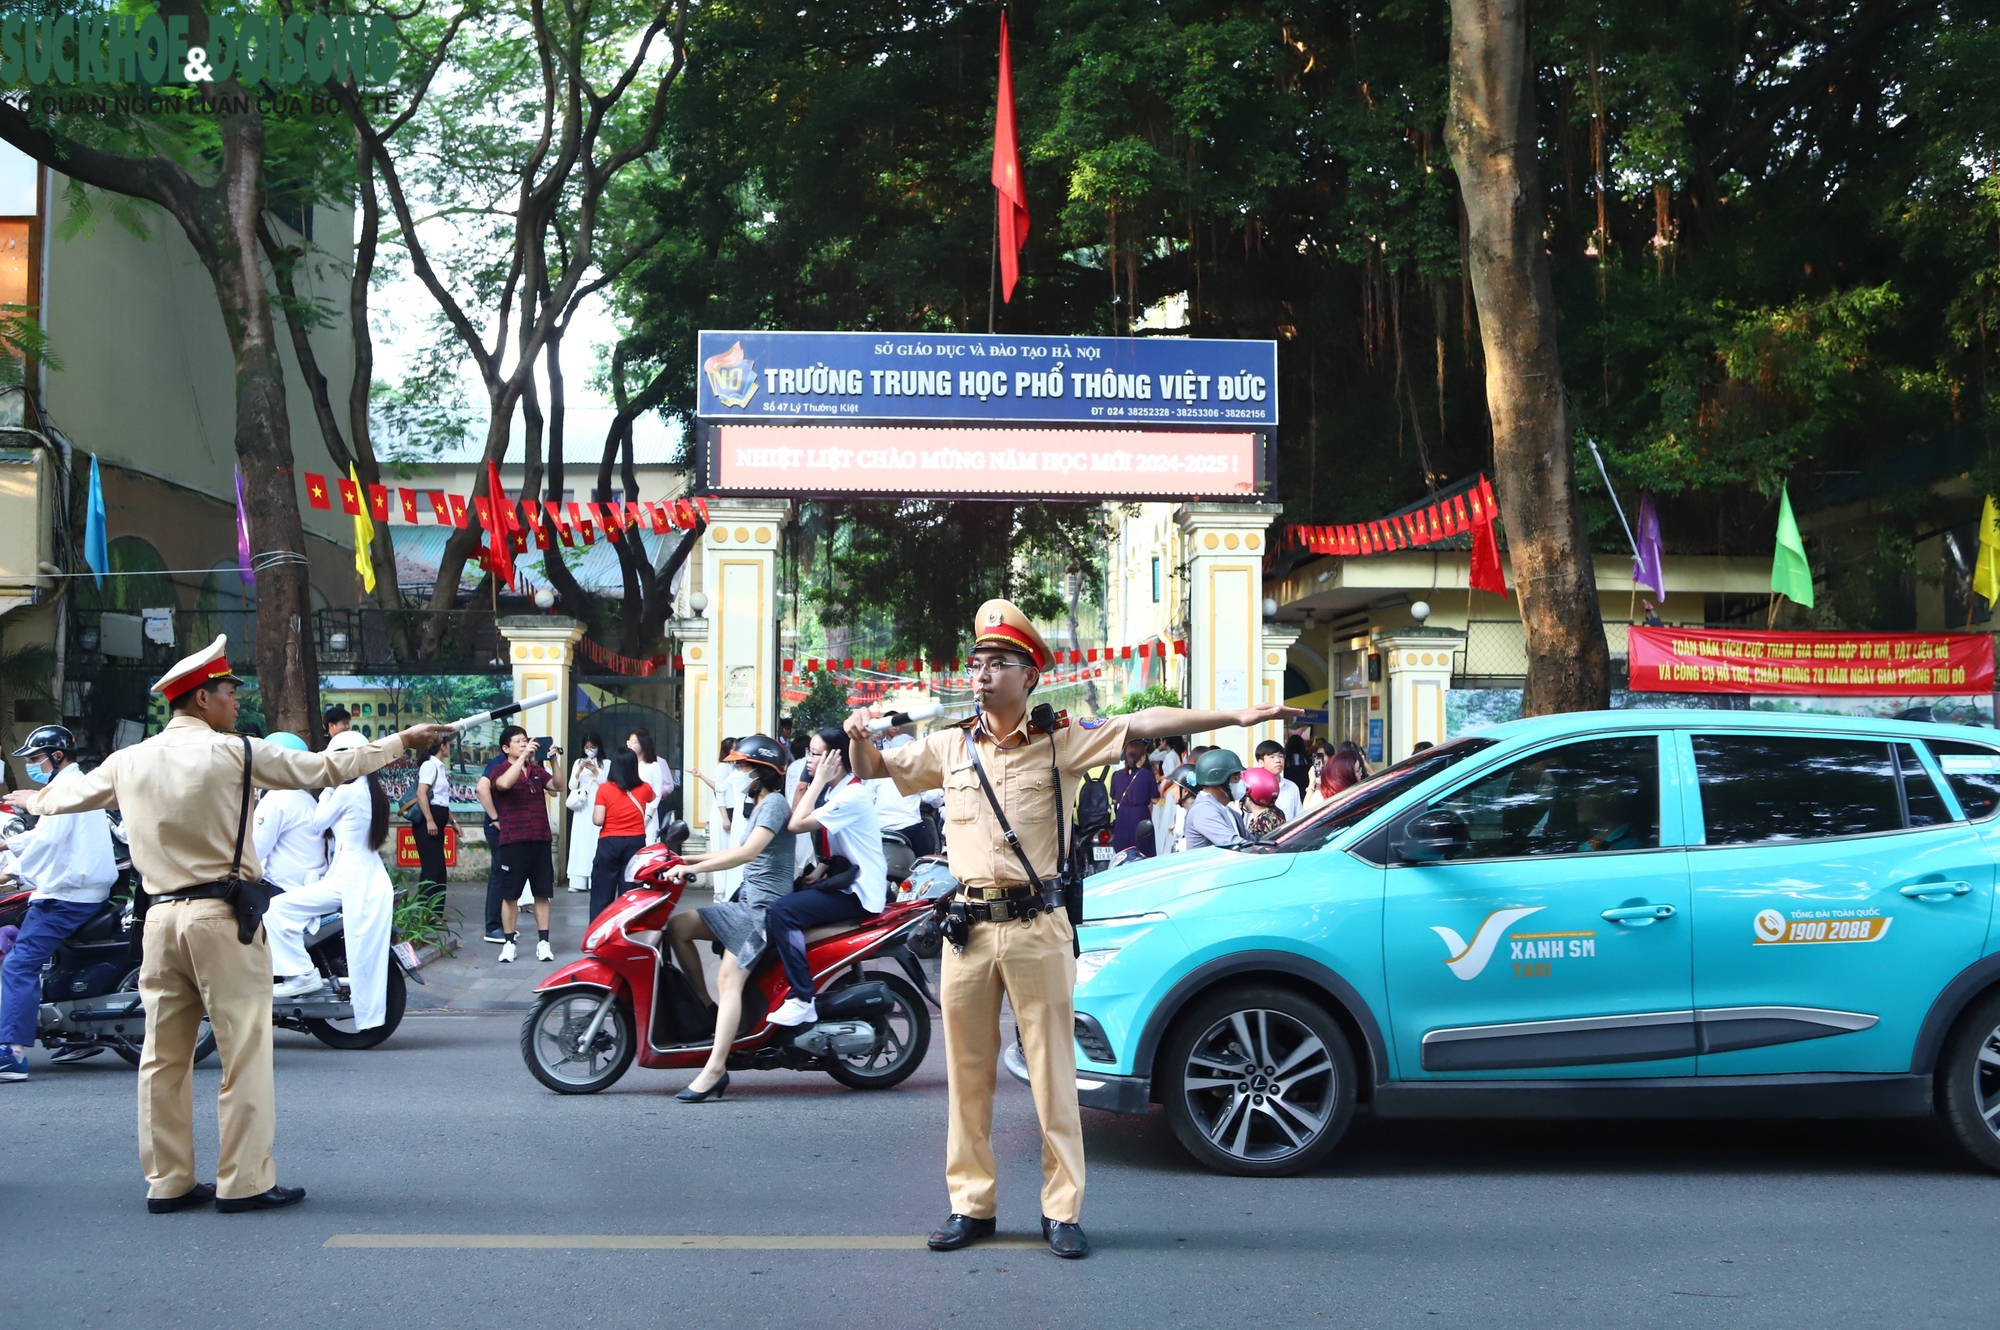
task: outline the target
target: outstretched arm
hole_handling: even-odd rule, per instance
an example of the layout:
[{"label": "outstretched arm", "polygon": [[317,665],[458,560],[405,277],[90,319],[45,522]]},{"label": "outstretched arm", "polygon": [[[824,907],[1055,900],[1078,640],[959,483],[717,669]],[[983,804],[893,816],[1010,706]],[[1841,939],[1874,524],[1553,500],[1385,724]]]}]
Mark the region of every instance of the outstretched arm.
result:
[{"label": "outstretched arm", "polygon": [[1128,737],[1150,738],[1197,733],[1234,726],[1248,727],[1304,714],[1300,709],[1273,704],[1230,711],[1161,707],[1146,708],[1131,715],[1126,730]]}]

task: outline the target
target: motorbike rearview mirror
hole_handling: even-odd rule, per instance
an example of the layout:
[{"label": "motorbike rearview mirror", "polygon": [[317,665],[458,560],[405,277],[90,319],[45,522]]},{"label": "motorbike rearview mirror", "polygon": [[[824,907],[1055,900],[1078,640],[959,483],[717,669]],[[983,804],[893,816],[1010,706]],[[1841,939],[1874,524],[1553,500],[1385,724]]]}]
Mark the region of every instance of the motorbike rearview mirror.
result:
[{"label": "motorbike rearview mirror", "polygon": [[662,839],[663,843],[678,855],[689,836],[690,828],[684,820],[676,818],[667,822]]},{"label": "motorbike rearview mirror", "polygon": [[1469,827],[1459,815],[1444,809],[1432,809],[1417,815],[1404,825],[1403,837],[1396,847],[1400,861],[1415,863],[1433,862],[1453,857],[1470,847],[1471,841]]}]

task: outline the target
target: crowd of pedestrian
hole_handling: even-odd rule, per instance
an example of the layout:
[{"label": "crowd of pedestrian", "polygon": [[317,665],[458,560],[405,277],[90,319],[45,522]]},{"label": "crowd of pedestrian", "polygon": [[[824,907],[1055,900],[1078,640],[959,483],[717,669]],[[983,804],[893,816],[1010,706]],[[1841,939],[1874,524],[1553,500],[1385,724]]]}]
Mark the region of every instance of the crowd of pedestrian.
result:
[{"label": "crowd of pedestrian", "polygon": [[1191,746],[1181,735],[1156,739],[1150,749],[1141,741],[1128,742],[1108,782],[1112,809],[1111,844],[1114,855],[1147,857],[1265,837],[1372,773],[1356,742],[1313,738],[1304,726],[1294,728],[1284,741],[1264,740],[1255,747],[1252,766],[1246,769],[1233,752],[1208,745]]}]

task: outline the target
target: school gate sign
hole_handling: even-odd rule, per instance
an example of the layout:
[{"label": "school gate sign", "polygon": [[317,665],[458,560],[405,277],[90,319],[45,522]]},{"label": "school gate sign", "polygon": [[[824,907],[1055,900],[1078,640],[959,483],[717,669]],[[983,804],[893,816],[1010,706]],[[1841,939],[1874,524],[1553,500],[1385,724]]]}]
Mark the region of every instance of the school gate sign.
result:
[{"label": "school gate sign", "polygon": [[[1277,347],[1273,341],[937,334],[703,331],[697,349],[696,491],[709,495],[710,526],[703,539],[707,619],[683,625],[685,749],[690,757],[715,751],[722,736],[776,732],[779,683],[777,557],[793,499],[800,496],[1179,501],[1190,588],[1188,705],[1226,709],[1281,699],[1289,631],[1262,624],[1262,563],[1276,506],[1262,502],[1275,482]],[[1208,735],[1248,759],[1256,741],[1282,735],[1271,726]],[[691,826],[706,826],[708,791],[697,783],[687,813]]]}]

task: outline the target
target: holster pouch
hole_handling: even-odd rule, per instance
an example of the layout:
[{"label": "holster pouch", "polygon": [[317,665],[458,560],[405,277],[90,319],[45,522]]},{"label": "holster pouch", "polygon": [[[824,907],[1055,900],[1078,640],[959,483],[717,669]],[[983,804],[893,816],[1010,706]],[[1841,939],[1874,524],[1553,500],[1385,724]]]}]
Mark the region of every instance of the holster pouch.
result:
[{"label": "holster pouch", "polygon": [[957,952],[962,952],[969,940],[971,919],[966,905],[959,901],[951,901],[945,910],[941,930],[943,936]]},{"label": "holster pouch", "polygon": [[271,902],[271,892],[264,883],[235,878],[228,882],[222,898],[227,902],[236,919],[239,942],[247,946],[255,939]]}]

